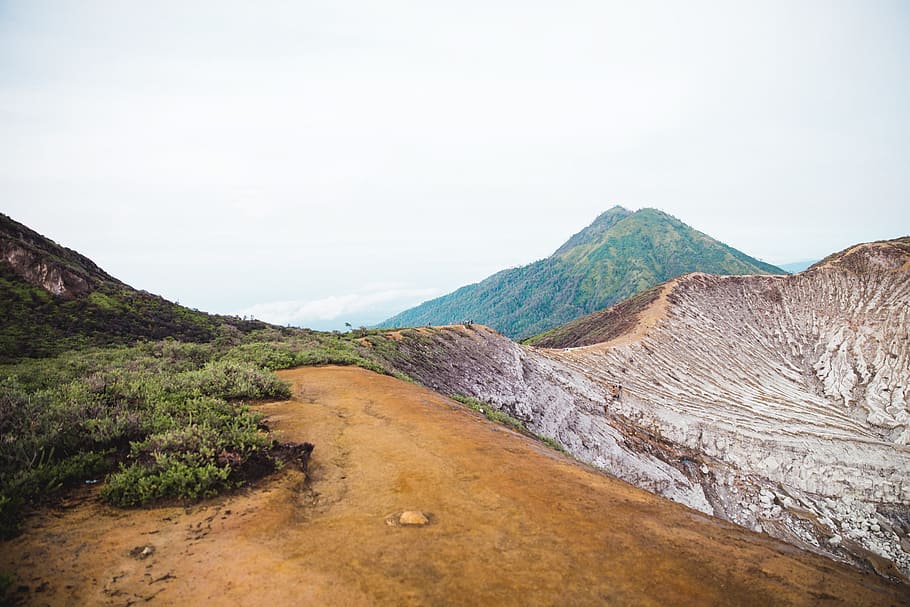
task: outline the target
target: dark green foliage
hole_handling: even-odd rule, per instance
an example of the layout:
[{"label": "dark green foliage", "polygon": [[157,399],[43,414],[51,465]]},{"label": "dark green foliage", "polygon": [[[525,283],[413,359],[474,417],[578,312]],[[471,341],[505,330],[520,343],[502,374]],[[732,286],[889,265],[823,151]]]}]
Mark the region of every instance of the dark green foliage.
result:
[{"label": "dark green foliage", "polygon": [[[219,398],[201,397],[184,402],[177,410],[156,412],[160,430],[144,439],[132,443],[128,463],[121,464],[119,472],[111,475],[101,494],[112,503],[121,506],[134,506],[165,498],[173,497],[190,500],[213,495],[220,490],[231,486],[231,475],[257,454],[267,454],[271,444],[266,435],[259,431],[259,418],[244,407],[232,406]],[[230,386],[230,390],[237,390],[237,386]]]},{"label": "dark green foliage", "polygon": [[652,209],[644,209],[634,213],[617,206],[600,216],[592,225],[575,235],[552,256],[525,266],[500,272],[477,284],[466,286],[450,294],[425,303],[385,321],[382,326],[413,326],[453,324],[467,318],[488,325],[513,338],[523,338],[537,334],[618,302],[682,274],[697,271],[718,274],[785,273],[777,268],[754,259],[693,229],[665,213]]}]

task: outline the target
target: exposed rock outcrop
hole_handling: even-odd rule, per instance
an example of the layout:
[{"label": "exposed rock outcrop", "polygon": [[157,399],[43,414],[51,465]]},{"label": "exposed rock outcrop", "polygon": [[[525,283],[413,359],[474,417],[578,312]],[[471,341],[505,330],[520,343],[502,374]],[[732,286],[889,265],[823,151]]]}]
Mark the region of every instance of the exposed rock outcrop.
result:
[{"label": "exposed rock outcrop", "polygon": [[99,268],[94,262],[72,250],[60,246],[21,224],[0,213],[0,263],[6,263],[15,274],[30,284],[43,289],[54,296],[66,299],[73,299],[85,296],[101,283],[122,284]]}]

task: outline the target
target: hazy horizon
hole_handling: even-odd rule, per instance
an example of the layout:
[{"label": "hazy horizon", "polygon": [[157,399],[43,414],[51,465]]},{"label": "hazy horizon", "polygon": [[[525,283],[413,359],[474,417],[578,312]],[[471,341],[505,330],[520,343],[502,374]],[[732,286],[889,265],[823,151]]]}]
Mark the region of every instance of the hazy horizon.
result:
[{"label": "hazy horizon", "polygon": [[321,328],[368,324],[501,270],[544,258],[610,206],[661,208],[696,229],[761,260],[776,264],[817,259],[856,243],[910,233],[910,124],[907,107],[910,66],[910,8],[902,2],[635,3],[572,2],[549,6],[499,1],[436,6],[399,2],[307,3],[158,2],[154,3],[10,1],[0,4],[0,183],[5,197],[0,211],[89,258],[122,281],[196,309]]}]

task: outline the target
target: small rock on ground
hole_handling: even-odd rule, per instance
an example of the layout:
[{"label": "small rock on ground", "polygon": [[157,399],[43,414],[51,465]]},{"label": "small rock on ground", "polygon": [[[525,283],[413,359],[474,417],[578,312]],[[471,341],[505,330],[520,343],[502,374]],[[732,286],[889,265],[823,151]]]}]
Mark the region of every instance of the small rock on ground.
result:
[{"label": "small rock on ground", "polygon": [[428,525],[429,521],[426,515],[419,511],[404,511],[399,518],[399,524],[403,525],[420,526]]}]

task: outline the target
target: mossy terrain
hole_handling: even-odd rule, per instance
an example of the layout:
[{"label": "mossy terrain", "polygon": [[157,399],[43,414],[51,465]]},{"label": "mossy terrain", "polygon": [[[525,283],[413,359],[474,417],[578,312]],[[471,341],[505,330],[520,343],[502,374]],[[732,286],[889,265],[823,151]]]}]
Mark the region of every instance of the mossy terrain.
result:
[{"label": "mossy terrain", "polygon": [[750,257],[684,224],[675,218],[655,209],[644,209],[633,213],[621,207],[616,207],[604,213],[592,224],[571,238],[550,257],[525,266],[502,271],[474,285],[470,285],[406,311],[381,324],[388,327],[457,324],[466,318],[489,326],[514,339],[530,337],[616,303],[672,278],[695,271],[717,274],[785,274],[780,269]]}]

